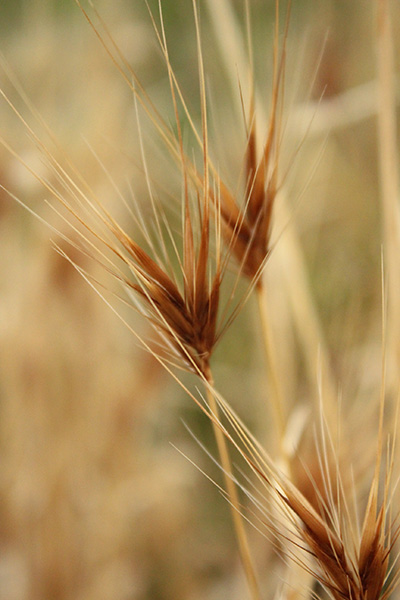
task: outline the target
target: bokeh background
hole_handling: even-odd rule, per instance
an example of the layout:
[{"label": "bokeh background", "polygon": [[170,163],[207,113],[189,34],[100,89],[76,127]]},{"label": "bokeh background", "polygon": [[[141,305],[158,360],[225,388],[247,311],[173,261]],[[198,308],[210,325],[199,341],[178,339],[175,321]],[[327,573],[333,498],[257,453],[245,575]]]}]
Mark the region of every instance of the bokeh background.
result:
[{"label": "bokeh background", "polygon": [[[246,597],[227,504],[216,488],[175,449],[174,445],[219,482],[221,474],[183,425],[183,421],[214,452],[209,424],[186,396],[68,262],[54,250],[52,240],[63,246],[81,265],[113,287],[97,266],[67,247],[52,226],[68,236],[71,232],[46,203],[49,193],[4,145],[0,145],[0,183],[47,222],[50,228],[19,206],[8,193],[0,188],[0,599],[10,600],[192,600]],[[381,217],[378,164],[376,78],[377,7],[375,1],[293,1],[288,40],[282,160],[288,170],[284,190],[287,214],[279,208],[275,236],[278,242],[267,269],[277,353],[289,411],[315,405],[320,352],[328,359],[330,393],[342,401],[346,414],[356,413],[358,428],[369,427],[374,418],[380,385],[381,293]],[[129,203],[133,191],[146,212],[147,193],[141,163],[133,96],[73,0],[2,1],[0,7],[1,88],[27,122],[23,124],[4,98],[0,98],[0,137],[41,177],[51,182],[53,175],[28,127],[32,127],[62,165],[73,161],[101,201],[112,208],[122,221],[127,216],[108,174]],[[252,299],[220,345],[215,360],[217,385],[267,448],[272,435],[263,354]],[[233,186],[244,151],[244,126],[236,111],[239,97],[226,74],[216,31],[235,49],[226,22],[214,23],[207,3],[199,0],[203,47],[210,98],[210,140],[214,159]],[[166,119],[173,119],[167,75],[145,1],[95,2],[117,43]],[[200,119],[195,37],[192,2],[161,1],[172,64],[197,123]],[[257,87],[268,112],[272,62],[273,2],[250,1]],[[150,124],[143,120],[147,160],[160,194],[176,194],[178,181]],[[276,591],[280,575],[268,541],[254,531],[249,532],[267,599]],[[318,325],[318,339],[304,337],[294,316],[305,291]],[[229,2],[240,35],[245,35],[244,7],[241,0]],[[399,6],[393,2],[393,26],[397,57],[400,19]],[[145,336],[149,334],[146,324],[129,312],[130,324]],[[296,245],[288,249],[285,240],[294,232]],[[42,115],[43,123],[30,108],[29,102]],[[368,455],[361,441],[356,453]],[[149,6],[158,19],[157,2]],[[46,125],[59,142],[51,142]]]}]

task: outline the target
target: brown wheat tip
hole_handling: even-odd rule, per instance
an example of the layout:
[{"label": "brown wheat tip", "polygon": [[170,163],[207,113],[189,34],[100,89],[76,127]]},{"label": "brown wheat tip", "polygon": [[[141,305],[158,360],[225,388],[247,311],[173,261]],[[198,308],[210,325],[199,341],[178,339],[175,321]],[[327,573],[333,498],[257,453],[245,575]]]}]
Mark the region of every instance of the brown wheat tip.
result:
[{"label": "brown wheat tip", "polygon": [[241,272],[253,282],[259,285],[262,271],[271,249],[271,225],[274,205],[278,190],[278,173],[280,136],[280,116],[283,100],[283,84],[285,68],[285,47],[290,8],[287,13],[286,28],[282,50],[279,57],[278,39],[279,3],[276,2],[276,30],[275,34],[273,76],[269,122],[266,138],[260,152],[259,145],[254,96],[252,91],[247,118],[247,139],[243,169],[245,176],[245,182],[243,194],[244,202],[238,202],[226,183],[217,175],[218,203],[221,207],[222,231],[226,241],[241,267]]},{"label": "brown wheat tip", "polygon": [[322,440],[316,442],[315,453],[318,458],[320,477],[319,482],[305,464],[305,470],[309,475],[308,485],[314,488],[313,505],[293,482],[293,475],[286,476],[226,403],[221,403],[234,434],[228,437],[263,487],[255,493],[248,483],[240,486],[256,508],[248,513],[257,530],[262,525],[275,540],[277,551],[293,561],[318,582],[334,600],[385,600],[390,597],[400,580],[400,571],[394,547],[400,532],[400,528],[392,514],[394,451],[394,441],[388,453],[386,470],[382,469],[382,418],[381,414],[375,469],[369,489],[367,507],[360,510],[351,469],[346,461],[339,462],[332,444],[328,445],[325,438],[329,435],[323,424]]},{"label": "brown wheat tip", "polygon": [[[399,530],[392,532],[393,527],[387,521],[388,506],[386,489],[382,502],[378,505],[378,492],[377,473],[371,484],[368,504],[365,513],[361,534],[357,535],[353,530],[353,524],[343,497],[337,506],[330,502],[323,511],[317,512],[300,491],[288,481],[281,482],[282,489],[279,493],[281,499],[284,503],[297,518],[294,523],[298,538],[303,541],[316,566],[304,565],[329,593],[336,600],[375,600],[388,598],[397,584],[397,576],[392,577],[390,583],[389,557]],[[385,488],[389,483],[389,476],[386,476]]]},{"label": "brown wheat tip", "polygon": [[136,281],[125,276],[124,281],[127,286],[139,294],[147,311],[146,316],[159,331],[167,336],[169,341],[188,367],[205,374],[210,356],[219,338],[218,317],[222,268],[218,258],[214,272],[210,275],[209,218],[207,208],[201,215],[201,235],[199,245],[195,250],[191,220],[189,211],[186,216],[185,223],[181,286],[138,244],[121,229],[113,226],[112,231],[126,252],[120,252],[115,248],[111,248],[128,266]]}]

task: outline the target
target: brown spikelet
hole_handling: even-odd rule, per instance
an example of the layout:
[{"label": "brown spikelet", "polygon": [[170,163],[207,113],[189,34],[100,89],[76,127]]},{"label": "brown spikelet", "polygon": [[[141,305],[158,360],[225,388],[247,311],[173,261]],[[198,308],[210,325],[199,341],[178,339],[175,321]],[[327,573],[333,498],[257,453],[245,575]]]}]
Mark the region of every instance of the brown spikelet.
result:
[{"label": "brown spikelet", "polygon": [[[181,286],[139,245],[119,228],[112,228],[113,233],[125,252],[118,252],[118,256],[125,262],[134,276],[136,282],[127,277],[124,278],[125,284],[139,294],[146,309],[147,315],[155,327],[166,335],[186,366],[191,369],[199,370],[203,373],[218,339],[217,327],[221,278],[221,272],[218,261],[214,271],[210,275],[209,223],[203,223],[203,230],[197,253],[192,241],[184,243],[182,264],[185,265],[181,277]],[[188,212],[186,230],[191,231],[190,215]]]},{"label": "brown spikelet", "polygon": [[[376,600],[382,596],[382,590],[385,582],[386,574],[388,568],[390,547],[386,530],[386,522],[387,502],[386,498],[387,490],[385,490],[384,498],[380,507],[378,505],[378,479],[379,473],[377,468],[371,487],[362,530],[358,558],[358,569],[360,580],[364,595],[369,600]],[[377,466],[380,459],[378,453]]]},{"label": "brown spikelet", "polygon": [[[310,496],[316,503],[314,507],[297,485],[293,484],[293,475],[284,475],[275,462],[262,448],[225,402],[224,408],[234,433],[230,438],[246,463],[268,491],[268,501],[262,506],[261,515],[255,522],[257,526],[262,522],[277,541],[278,552],[283,553],[323,586],[333,600],[387,600],[399,583],[400,573],[397,564],[398,557],[392,552],[400,530],[390,516],[389,503],[393,465],[393,447],[384,474],[381,465],[380,450],[378,450],[375,469],[363,518],[359,519],[353,486],[345,484],[352,469],[347,461],[338,462],[336,452],[324,441],[316,442],[315,455],[320,456],[319,467],[323,484]],[[305,470],[309,475],[309,485],[318,486],[306,463]],[[382,500],[379,495],[381,478],[383,482]],[[359,520],[364,522],[360,533],[357,526]],[[276,510],[267,509],[271,500]],[[245,484],[242,490],[249,492]],[[260,506],[257,499],[254,506]],[[310,466],[314,465],[312,456]],[[254,498],[250,490],[249,497]],[[382,434],[380,429],[379,440]]]},{"label": "brown spikelet", "polygon": [[343,542],[332,528],[314,509],[300,492],[290,482],[286,482],[285,489],[282,499],[300,520],[299,533],[318,565],[320,573],[316,574],[320,581],[332,594],[336,598],[355,598],[356,582],[355,574],[346,552]]},{"label": "brown spikelet", "polygon": [[325,476],[321,469],[320,462],[315,454],[315,450],[310,448],[301,448],[302,456],[301,461],[298,455],[293,457],[292,462],[293,483],[308,501],[316,512],[322,517],[328,510],[329,504],[337,499],[338,491],[338,483],[335,475],[337,468],[333,463],[333,461],[329,461],[326,467],[330,474],[329,481],[329,490]]},{"label": "brown spikelet", "polygon": [[389,556],[388,548],[386,543],[384,526],[385,524],[384,507],[382,506],[379,511],[378,515],[371,513],[371,517],[367,519],[368,523],[361,541],[358,568],[362,587],[365,595],[368,599],[375,600],[381,597],[381,593],[384,585],[386,574],[388,568]]},{"label": "brown spikelet", "polygon": [[279,493],[282,500],[291,510],[298,519],[296,526],[297,533],[306,545],[316,564],[316,568],[311,567],[313,574],[327,590],[335,600],[376,600],[387,597],[388,593],[385,588],[388,575],[389,557],[392,546],[390,539],[390,528],[386,524],[387,503],[385,499],[378,508],[377,494],[378,490],[376,477],[371,484],[370,496],[365,515],[363,529],[359,540],[349,533],[352,529],[348,516],[338,514],[339,507],[330,506],[328,511],[317,512],[298,489],[288,481],[281,482],[283,491]]},{"label": "brown spikelet", "polygon": [[[223,233],[227,243],[241,266],[242,274],[257,282],[270,251],[271,224],[273,209],[278,189],[277,177],[278,173],[279,143],[279,112],[283,94],[282,90],[285,65],[285,44],[278,60],[278,30],[276,28],[274,54],[274,72],[268,132],[260,152],[258,146],[254,96],[251,96],[247,127],[247,143],[244,158],[245,186],[243,203],[238,203],[226,184],[217,176],[217,186],[223,224]],[[278,2],[276,8],[276,23],[278,23]],[[284,40],[288,34],[286,29]]]}]

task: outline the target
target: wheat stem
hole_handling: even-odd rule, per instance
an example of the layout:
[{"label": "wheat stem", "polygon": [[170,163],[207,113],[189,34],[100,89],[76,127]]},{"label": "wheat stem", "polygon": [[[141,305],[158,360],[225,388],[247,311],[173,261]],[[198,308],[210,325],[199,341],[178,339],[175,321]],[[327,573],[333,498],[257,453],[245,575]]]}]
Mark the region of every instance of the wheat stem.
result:
[{"label": "wheat stem", "polygon": [[383,234],[385,253],[385,264],[388,283],[388,332],[392,336],[389,341],[399,364],[400,360],[400,349],[398,343],[400,328],[400,313],[399,309],[400,293],[400,280],[398,266],[398,259],[400,252],[400,216],[398,204],[399,192],[398,152],[396,134],[397,129],[396,120],[396,102],[394,66],[394,52],[391,28],[389,3],[385,0],[380,0],[378,6],[378,72],[379,94],[378,129],[379,142],[378,147],[379,156],[381,197],[383,216]]},{"label": "wheat stem", "polygon": [[241,512],[240,502],[236,485],[234,481],[231,461],[228,448],[227,441],[223,432],[218,426],[219,416],[219,410],[218,405],[212,392],[213,382],[213,378],[209,366],[206,366],[204,370],[207,381],[206,388],[207,399],[210,410],[214,415],[216,420],[212,422],[213,430],[224,475],[226,489],[231,506],[231,513],[240,555],[252,600],[261,600],[259,587],[251,555],[247,536]]},{"label": "wheat stem", "polygon": [[284,440],[286,428],[286,415],[284,393],[278,366],[274,340],[269,318],[268,301],[265,286],[260,282],[256,289],[256,293],[261,326],[261,331],[265,353],[267,367],[271,385],[271,401],[273,412],[275,425],[278,437],[279,449],[282,457],[286,458],[284,447]]}]

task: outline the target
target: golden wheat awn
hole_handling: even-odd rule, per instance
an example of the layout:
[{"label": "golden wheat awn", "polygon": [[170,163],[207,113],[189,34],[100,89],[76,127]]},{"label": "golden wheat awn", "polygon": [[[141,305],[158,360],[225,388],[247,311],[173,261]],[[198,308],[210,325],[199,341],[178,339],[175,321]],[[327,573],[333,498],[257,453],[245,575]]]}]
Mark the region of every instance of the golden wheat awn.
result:
[{"label": "golden wheat awn", "polygon": [[[149,334],[137,333],[136,314],[120,315],[164,368],[174,374],[175,366],[193,372],[204,381],[206,401],[182,379],[181,384],[213,424],[227,489],[219,488],[231,505],[240,552],[252,599],[277,595],[294,598],[327,595],[334,598],[373,600],[394,595],[398,580],[396,545],[398,534],[394,468],[396,442],[389,442],[386,470],[381,468],[385,431],[383,396],[387,395],[387,412],[392,412],[399,380],[389,355],[389,386],[382,372],[381,412],[374,475],[368,479],[371,443],[355,435],[361,413],[338,410],[339,428],[319,426],[320,441],[314,442],[309,413],[316,404],[303,389],[306,379],[290,375],[295,391],[293,401],[288,403],[276,325],[284,322],[284,312],[266,306],[265,293],[271,294],[268,272],[275,245],[270,239],[275,210],[283,200],[281,154],[284,143],[283,93],[286,65],[287,22],[283,27],[283,45],[279,52],[279,1],[276,6],[268,125],[263,130],[255,74],[247,91],[242,71],[232,78],[245,117],[240,121],[243,130],[236,188],[223,174],[211,132],[209,104],[199,12],[204,7],[193,1],[194,36],[196,40],[200,119],[190,108],[171,62],[172,41],[164,24],[162,3],[149,18],[164,61],[173,115],[170,124],[126,59],[100,14],[81,9],[133,95],[137,118],[136,139],[142,159],[141,196],[147,197],[151,222],[148,226],[136,203],[131,210],[135,234],[109,209],[97,191],[96,179],[75,166],[4,63],[5,70],[16,87],[18,102],[2,91],[2,96],[27,131],[45,162],[44,173],[34,166],[2,135],[3,145],[15,161],[19,160],[54,200],[54,218],[61,217],[54,230],[60,237],[57,248],[103,297],[107,293],[99,270],[103,269],[123,285],[125,306],[137,310],[159,337],[149,342]],[[274,404],[275,419],[262,436],[270,452],[266,452],[215,389],[224,387],[210,367],[217,349],[231,334],[229,328],[242,311],[253,307],[250,293],[256,289],[270,381],[267,388],[263,372],[256,383],[269,404]],[[394,105],[391,64],[389,5],[382,1],[380,7],[382,113],[381,142],[386,215],[396,195],[395,145],[385,117]],[[328,404],[328,421],[340,397],[333,392],[322,337],[319,364],[312,349],[317,328],[307,305],[307,290],[300,272],[291,274],[299,304],[289,314],[297,329],[308,370],[320,371],[319,393]],[[22,592],[27,597],[77,597],[73,583],[85,575],[66,534],[64,561],[60,553],[42,576],[47,585]],[[179,173],[180,187],[171,193],[154,181],[146,144],[147,128],[143,114],[157,133],[159,145]],[[184,585],[183,573],[174,580],[166,550],[154,553],[169,573],[159,588],[129,588],[132,597],[189,598],[196,586]],[[96,422],[106,441],[98,453],[100,463],[108,464],[115,440],[122,438],[112,470],[132,469],[122,421],[130,409],[124,401],[120,407],[123,414],[114,435],[107,434],[107,416]],[[380,325],[391,337],[396,320],[395,249],[398,239],[386,216],[385,240],[388,245],[389,312]],[[223,1],[209,5],[209,14],[225,46],[240,46],[240,33],[223,41],[236,13]],[[63,515],[65,495],[70,495],[67,469],[55,462],[53,507]],[[86,149],[110,183],[109,192],[128,204],[118,183],[94,152]],[[246,519],[267,535],[263,545],[277,554],[262,562],[265,551],[244,527]],[[245,421],[251,420],[250,380],[242,388]],[[52,287],[67,290],[64,269],[57,265]],[[116,494],[116,503],[139,494],[136,484]],[[243,597],[244,593],[231,568],[230,576],[237,590],[222,595]],[[237,471],[230,458],[229,443],[234,456],[243,458],[245,471]],[[286,254],[301,272],[300,249]],[[57,539],[59,519],[47,528],[49,540]],[[116,598],[124,597],[123,584],[108,586]],[[104,395],[100,383],[93,393],[93,409]],[[171,219],[171,197],[180,211],[179,220]],[[173,539],[159,527],[160,547]],[[293,372],[305,366],[292,352]],[[49,134],[49,142],[36,130],[35,121]],[[153,388],[142,384],[142,396],[151,397]],[[84,396],[71,406],[92,406]],[[85,597],[101,597],[98,584]],[[116,545],[115,556],[122,555],[126,540]],[[368,411],[377,410],[369,389]],[[3,191],[12,188],[12,180],[4,176]],[[62,494],[57,494],[57,468],[60,473]],[[119,405],[118,394],[109,396],[110,414],[113,401]],[[83,368],[76,376],[84,382],[89,377]],[[47,437],[57,456],[57,438]],[[136,399],[134,412],[140,423],[141,410]],[[285,231],[276,244],[277,253],[285,240]],[[64,457],[75,456],[68,442]],[[339,437],[344,448],[344,458],[337,447]],[[244,69],[255,70],[251,57]],[[277,430],[278,445],[273,444],[273,429]],[[150,373],[158,373],[155,362],[151,362]],[[9,192],[18,202],[22,192]],[[93,329],[102,329],[101,316]],[[160,405],[156,408],[161,416],[166,408]],[[76,355],[85,364],[85,352]],[[46,405],[40,417],[46,423]],[[375,435],[374,429],[366,427],[369,436]],[[94,387],[96,373],[89,372]],[[248,23],[253,8],[248,4]],[[110,581],[118,581],[117,570]],[[280,587],[278,577],[287,584]],[[297,153],[298,141],[291,152]]]}]

